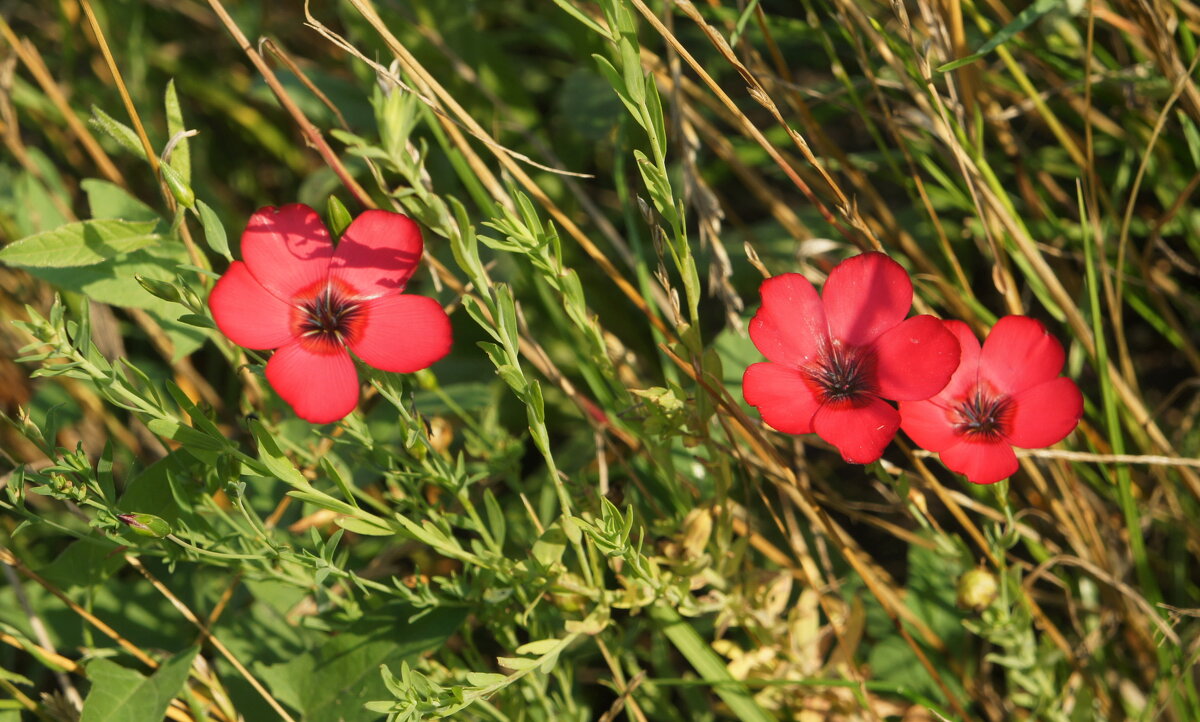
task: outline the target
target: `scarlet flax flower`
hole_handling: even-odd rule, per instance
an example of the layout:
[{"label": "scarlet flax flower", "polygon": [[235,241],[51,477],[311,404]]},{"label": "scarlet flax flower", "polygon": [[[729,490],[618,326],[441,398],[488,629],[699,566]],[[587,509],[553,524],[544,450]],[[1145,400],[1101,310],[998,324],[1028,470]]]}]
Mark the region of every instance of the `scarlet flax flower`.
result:
[{"label": "scarlet flax flower", "polygon": [[746,402],[758,408],[766,425],[783,432],[797,434],[814,433],[836,447],[848,463],[868,463],[877,460],[900,426],[899,412],[884,399],[909,401],[928,398],[945,387],[960,359],[957,341],[938,319],[924,314],[905,320],[912,304],[913,286],[904,268],[882,253],[866,253],[843,261],[831,271],[820,297],[811,283],[800,274],[788,273],[766,280],[761,287],[762,305],[749,326],[750,338],[769,361],[750,365],[743,376],[743,391]]},{"label": "scarlet flax flower", "polygon": [[966,324],[956,320],[943,322],[958,339],[962,351],[961,363],[945,389],[928,400],[900,403],[902,429],[920,446],[939,455],[945,466],[977,484],[990,484],[1012,476],[1019,466],[1012,447],[1039,448],[1057,443],[1075,429],[1083,413],[1083,397],[1072,379],[1059,376],[1066,357],[1062,346],[1039,321],[1023,316],[1006,316],[996,323],[982,346]]},{"label": "scarlet flax flower", "polygon": [[340,420],[355,408],[359,395],[359,379],[348,349],[368,365],[389,372],[413,372],[427,367],[447,354],[451,345],[451,323],[440,305],[429,297],[401,294],[419,262],[424,247],[417,224],[404,215],[371,209],[358,216],[345,231],[335,249],[329,233],[314,210],[303,204],[261,208],[252,216],[241,238],[242,261],[235,261],[210,293],[209,306],[219,329],[236,344],[256,350],[276,349],[265,367],[269,383],[300,417],[317,424]]}]

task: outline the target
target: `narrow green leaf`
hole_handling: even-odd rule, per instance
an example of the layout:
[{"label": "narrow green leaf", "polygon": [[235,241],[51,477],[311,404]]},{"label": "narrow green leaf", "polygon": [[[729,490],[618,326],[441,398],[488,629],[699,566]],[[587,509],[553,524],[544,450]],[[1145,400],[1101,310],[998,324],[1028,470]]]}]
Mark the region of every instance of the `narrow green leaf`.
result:
[{"label": "narrow green leaf", "polygon": [[154,433],[176,441],[188,448],[204,451],[220,451],[227,447],[224,440],[218,440],[204,433],[169,419],[152,419],[146,422],[147,427]]},{"label": "narrow green leaf", "polygon": [[1065,4],[1065,0],[1037,0],[1017,15],[1013,20],[994,35],[973,54],[950,62],[938,67],[936,72],[947,72],[969,64],[987,55],[1044,16],[1056,8]]},{"label": "narrow green leaf", "polygon": [[516,671],[520,671],[534,668],[538,666],[539,660],[530,658],[516,657],[498,657],[497,661],[502,667]]},{"label": "narrow green leaf", "polygon": [[207,244],[214,251],[232,262],[233,258],[229,249],[226,233],[224,228],[216,213],[206,204],[202,201],[197,200],[196,205],[201,221]]},{"label": "narrow green leaf", "polygon": [[187,137],[182,135],[186,130],[173,78],[166,85],[164,104],[169,137],[173,140],[178,138],[171,150],[168,162],[173,169],[178,173],[184,184],[191,185],[191,177],[190,151]]},{"label": "narrow green leaf", "polygon": [[271,474],[277,478],[301,490],[308,491],[313,489],[310,484],[290,460],[282,452],[272,436],[259,421],[252,418],[249,422],[249,427],[258,445],[259,459]]},{"label": "narrow green leaf", "polygon": [[660,602],[648,608],[649,616],[705,681],[712,683],[714,690],[728,706],[738,719],[744,722],[774,722],[775,718],[760,706],[745,686],[737,682],[721,659],[688,622],[681,617],[675,609]]},{"label": "narrow green leaf", "polygon": [[55,229],[27,237],[9,244],[0,250],[0,260],[12,266],[58,268],[88,266],[99,263],[118,255],[131,252],[155,243],[162,238],[152,232],[156,224],[151,221],[136,222],[112,219],[97,219],[70,223]]},{"label": "narrow green leaf", "polygon": [[521,645],[515,650],[516,654],[527,656],[541,656],[550,652],[561,644],[562,640],[550,638],[531,642]]},{"label": "narrow green leaf", "polygon": [[92,105],[92,116],[89,120],[89,123],[114,139],[124,148],[136,156],[145,158],[145,151],[140,140],[133,129],[110,116],[98,107]]}]

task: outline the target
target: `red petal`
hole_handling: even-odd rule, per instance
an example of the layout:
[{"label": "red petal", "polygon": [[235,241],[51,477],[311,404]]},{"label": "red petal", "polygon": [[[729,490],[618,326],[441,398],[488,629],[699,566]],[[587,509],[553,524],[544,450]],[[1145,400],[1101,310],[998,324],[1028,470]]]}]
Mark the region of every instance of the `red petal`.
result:
[{"label": "red petal", "polygon": [[1075,429],[1083,413],[1083,398],[1076,384],[1070,378],[1060,377],[1025,390],[1012,399],[1013,409],[1006,435],[1012,444],[1024,448],[1040,448],[1052,445],[1060,441]]},{"label": "red petal", "polygon": [[290,321],[291,307],[269,292],[254,278],[244,263],[236,260],[218,281],[211,292],[208,301],[213,317],[219,328],[230,340],[243,347],[260,350],[277,348],[291,341]]},{"label": "red petal", "polygon": [[908,313],[912,302],[913,288],[907,272],[897,263],[882,253],[872,252],[850,258],[837,265],[831,272],[823,288],[822,295],[832,337],[854,346],[865,346],[902,321]]},{"label": "red petal", "polygon": [[997,391],[1012,396],[1058,376],[1064,364],[1065,354],[1061,343],[1051,335],[1039,321],[1025,316],[1006,316],[998,321],[984,342],[980,360],[980,377],[994,385]]},{"label": "red petal", "polygon": [[325,353],[317,352],[298,341],[279,348],[267,363],[266,376],[271,385],[300,417],[312,423],[327,423],[340,420],[354,410],[359,396],[359,383],[354,364],[347,352],[341,348]]},{"label": "red petal", "polygon": [[284,301],[289,301],[297,292],[325,281],[328,276],[329,262],[333,255],[333,248],[328,232],[317,213],[311,208],[301,203],[277,207],[265,207],[258,210],[251,218],[241,238],[241,254],[251,273],[268,290]]},{"label": "red petal", "polygon": [[882,335],[872,344],[876,357],[876,370],[879,395],[885,398],[906,401],[915,401],[929,398],[943,389],[959,366],[960,358],[960,347],[955,335],[945,328],[942,322],[932,316],[922,315],[905,320]]},{"label": "red petal", "polygon": [[948,406],[959,403],[978,385],[979,371],[980,343],[966,323],[956,320],[945,320],[942,325],[959,341],[960,357],[957,368],[945,388],[932,398]]},{"label": "red petal", "polygon": [[410,373],[427,367],[444,357],[450,350],[452,341],[450,320],[440,305],[433,299],[415,295],[391,294],[363,302],[364,315],[359,332],[352,334],[349,344],[351,350],[369,365],[385,371]]},{"label": "red petal", "polygon": [[877,398],[872,397],[866,406],[857,407],[835,404],[826,404],[820,407],[813,418],[813,428],[820,437],[837,447],[846,462],[863,464],[873,462],[881,456],[884,449],[893,438],[900,424],[900,416],[896,409]]},{"label": "red petal", "polygon": [[987,441],[974,441],[965,439],[941,452],[940,457],[945,466],[953,471],[965,475],[970,482],[978,484],[991,484],[1012,476],[1018,470],[1018,461],[1010,445],[1003,440]]},{"label": "red petal", "polygon": [[743,377],[743,394],[747,403],[757,408],[766,424],[779,431],[794,434],[812,433],[812,419],[820,404],[799,370],[773,363],[754,363],[747,368]]},{"label": "red petal", "polygon": [[405,215],[381,210],[367,210],[358,216],[343,233],[332,261],[330,276],[341,280],[353,287],[359,296],[369,298],[402,291],[415,270],[422,254],[423,245],[418,225]]},{"label": "red petal", "polygon": [[829,335],[824,308],[818,294],[809,281],[798,273],[787,273],[765,280],[760,289],[762,305],[749,325],[750,336],[756,347],[771,361],[791,366],[805,366],[816,358],[827,343]]},{"label": "red petal", "polygon": [[901,420],[901,427],[916,444],[929,451],[938,452],[957,444],[962,438],[954,429],[954,418],[951,411],[933,400],[898,403]]}]

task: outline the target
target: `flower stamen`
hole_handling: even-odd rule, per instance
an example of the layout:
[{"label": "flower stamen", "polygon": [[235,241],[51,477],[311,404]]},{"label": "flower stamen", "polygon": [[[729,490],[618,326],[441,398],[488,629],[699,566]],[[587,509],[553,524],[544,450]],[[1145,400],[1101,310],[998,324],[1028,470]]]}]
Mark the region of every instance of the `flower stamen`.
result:
[{"label": "flower stamen", "polygon": [[806,369],[806,373],[811,382],[816,385],[821,403],[851,403],[862,401],[866,396],[874,394],[876,390],[873,378],[874,364],[872,356],[864,350],[834,344],[824,352],[815,365]]},{"label": "flower stamen", "polygon": [[1011,399],[1006,396],[989,396],[978,388],[954,409],[961,421],[953,426],[956,432],[965,436],[988,441],[997,440],[1003,437],[1008,428],[1012,407]]},{"label": "flower stamen", "polygon": [[352,338],[355,322],[361,315],[363,310],[361,305],[345,297],[331,286],[327,287],[313,298],[300,302],[299,336],[331,344],[346,344]]}]

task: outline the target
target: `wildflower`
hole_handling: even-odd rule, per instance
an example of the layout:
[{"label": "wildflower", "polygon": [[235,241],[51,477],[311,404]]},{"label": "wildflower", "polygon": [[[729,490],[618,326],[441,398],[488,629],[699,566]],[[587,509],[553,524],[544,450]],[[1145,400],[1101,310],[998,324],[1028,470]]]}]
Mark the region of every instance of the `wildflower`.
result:
[{"label": "wildflower", "polygon": [[959,339],[962,361],[946,388],[928,400],[900,403],[903,430],[920,446],[939,455],[946,467],[967,477],[973,483],[990,484],[1011,476],[1019,466],[1012,447],[1039,448],[1055,444],[1074,430],[1083,412],[1083,397],[1072,379],[1058,376],[1066,359],[1062,345],[1036,320],[1023,316],[1007,316],[998,321],[982,346],[964,322],[947,320],[944,325]]},{"label": "wildflower", "polygon": [[250,349],[277,349],[266,365],[266,379],[299,416],[315,424],[340,420],[355,408],[359,394],[359,379],[347,348],[368,365],[389,372],[413,372],[427,367],[447,354],[452,341],[449,318],[434,299],[401,293],[420,260],[423,247],[418,225],[404,215],[374,209],[362,213],[347,227],[336,248],[316,211],[304,204],[260,208],[251,218],[241,238],[242,262],[234,261],[210,294],[209,304],[219,329],[234,342]]},{"label": "wildflower", "polygon": [[910,401],[928,398],[945,387],[959,361],[958,343],[939,320],[925,314],[904,320],[912,304],[913,287],[905,269],[882,253],[867,253],[846,260],[832,269],[821,296],[801,274],[789,273],[766,280],[761,286],[762,304],[750,325],[750,337],[769,362],[752,364],[744,374],[743,391],[746,402],[758,408],[766,424],[785,433],[802,434],[813,432],[836,447],[848,463],[869,463],[879,458],[901,424],[898,411],[883,399]]}]

